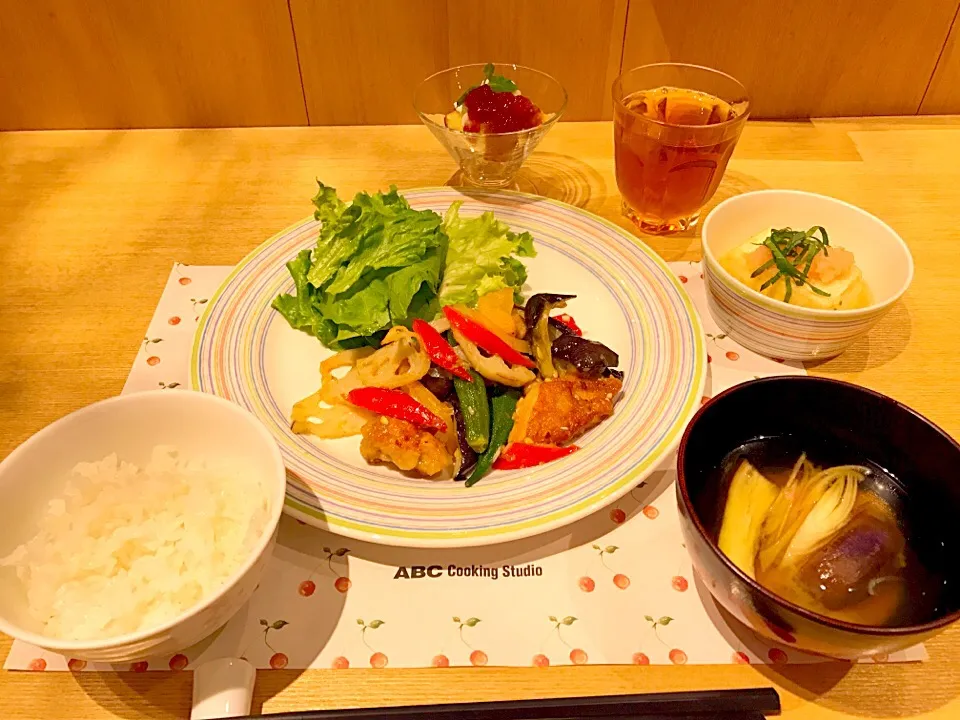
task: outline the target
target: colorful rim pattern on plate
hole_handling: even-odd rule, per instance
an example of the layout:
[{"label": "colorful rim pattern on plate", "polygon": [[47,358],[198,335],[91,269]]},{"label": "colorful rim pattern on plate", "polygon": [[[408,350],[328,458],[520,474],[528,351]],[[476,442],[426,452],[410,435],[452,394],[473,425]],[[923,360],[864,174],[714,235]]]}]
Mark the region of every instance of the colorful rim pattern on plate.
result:
[{"label": "colorful rim pattern on plate", "polygon": [[573,522],[627,493],[675,449],[686,424],[698,407],[706,377],[706,354],[702,328],[692,301],[662,259],[621,228],[577,208],[533,195],[487,191],[462,192],[446,187],[403,191],[412,207],[444,212],[454,200],[462,200],[461,216],[470,217],[490,209],[515,232],[531,231],[539,248],[557,252],[600,280],[609,290],[624,318],[630,337],[617,341],[627,379],[615,416],[591,432],[581,444],[581,451],[560,461],[526,471],[497,473],[466,492],[460,483],[430,483],[368,467],[359,457],[353,465],[324,452],[322,444],[289,431],[288,408],[280,408],[270,393],[263,359],[267,333],[273,323],[285,321],[269,307],[273,297],[294,287],[284,264],[300,250],[316,243],[317,223],[308,219],[269,239],[240,263],[210,301],[198,328],[191,360],[192,387],[226,397],[248,408],[264,422],[279,442],[288,469],[287,511],[300,519],[346,536],[392,545],[447,547],[489,544],[530,536]]}]

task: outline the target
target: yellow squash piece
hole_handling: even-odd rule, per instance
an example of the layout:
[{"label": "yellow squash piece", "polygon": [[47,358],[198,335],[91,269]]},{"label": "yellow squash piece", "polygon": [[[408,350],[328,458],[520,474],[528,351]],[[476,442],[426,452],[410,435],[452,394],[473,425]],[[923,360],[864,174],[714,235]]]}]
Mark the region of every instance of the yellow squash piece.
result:
[{"label": "yellow squash piece", "polygon": [[742,460],[731,482],[726,503],[719,539],[720,550],[740,569],[751,578],[755,578],[755,560],[760,532],[765,518],[770,508],[779,494],[779,488],[765,477],[748,461]]},{"label": "yellow squash piece", "polygon": [[[482,326],[493,333],[501,340],[518,352],[531,354],[531,347],[528,342],[515,334],[517,328],[512,314],[492,317],[482,313],[478,310],[474,310],[464,305],[454,305],[454,309],[466,318]],[[508,326],[510,331],[505,330]]]},{"label": "yellow squash piece", "polygon": [[479,298],[477,305],[477,313],[482,317],[482,323],[492,330],[504,335],[515,336],[517,330],[513,315],[514,305],[513,289],[508,287],[486,294]]}]

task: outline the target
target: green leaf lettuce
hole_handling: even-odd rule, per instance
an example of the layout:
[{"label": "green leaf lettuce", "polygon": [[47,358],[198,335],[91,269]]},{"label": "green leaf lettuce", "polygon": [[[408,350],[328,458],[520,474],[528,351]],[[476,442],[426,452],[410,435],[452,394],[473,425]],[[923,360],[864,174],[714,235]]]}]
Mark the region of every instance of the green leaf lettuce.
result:
[{"label": "green leaf lettuce", "polygon": [[439,293],[440,305],[447,305],[461,303],[472,305],[483,295],[506,287],[513,288],[517,303],[521,302],[520,290],[527,277],[525,266],[514,256],[535,257],[532,236],[526,232],[518,234],[512,232],[506,224],[497,220],[492,212],[485,212],[476,218],[464,219],[459,216],[460,202],[454,202],[448,210],[442,223],[449,240],[446,265]]},{"label": "green leaf lettuce", "polygon": [[450,206],[445,218],[430,210],[414,210],[392,185],[388,193],[358,193],[349,205],[340,200],[333,189],[318,182],[314,217],[321,223],[316,247],[302,250],[286,265],[295,285],[295,294],[280,294],[271,304],[294,328],[318,338],[325,346],[336,350],[378,343],[387,329],[395,325],[410,325],[415,318],[431,320],[439,314],[441,304],[475,303],[480,295],[505,287],[512,287],[517,298],[527,275],[524,266],[515,256],[530,257],[535,254],[529,233],[514,234],[490,212],[467,220],[459,218],[459,202]]}]

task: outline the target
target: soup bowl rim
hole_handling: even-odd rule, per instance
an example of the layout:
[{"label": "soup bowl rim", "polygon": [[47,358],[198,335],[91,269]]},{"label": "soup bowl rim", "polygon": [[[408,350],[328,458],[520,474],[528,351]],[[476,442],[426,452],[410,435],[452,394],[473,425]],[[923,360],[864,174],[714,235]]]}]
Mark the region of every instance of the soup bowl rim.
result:
[{"label": "soup bowl rim", "polygon": [[815,612],[793,602],[769,590],[745,573],[719,549],[718,542],[704,525],[692,501],[686,480],[685,464],[687,445],[699,421],[709,409],[731,395],[741,391],[746,387],[776,383],[800,383],[823,384],[854,390],[893,405],[896,411],[908,413],[940,435],[953,446],[955,452],[960,456],[960,444],[940,427],[913,409],[886,395],[856,384],[834,379],[812,376],[773,376],[748,381],[729,388],[714,396],[700,408],[688,424],[679,444],[677,463],[677,482],[678,494],[685,510],[697,532],[707,543],[711,551],[730,572],[742,583],[774,605],[782,607],[794,614],[814,623],[836,630],[855,634],[885,637],[897,637],[932,634],[960,620],[960,608],[924,623],[895,626],[864,625],[837,619]]}]

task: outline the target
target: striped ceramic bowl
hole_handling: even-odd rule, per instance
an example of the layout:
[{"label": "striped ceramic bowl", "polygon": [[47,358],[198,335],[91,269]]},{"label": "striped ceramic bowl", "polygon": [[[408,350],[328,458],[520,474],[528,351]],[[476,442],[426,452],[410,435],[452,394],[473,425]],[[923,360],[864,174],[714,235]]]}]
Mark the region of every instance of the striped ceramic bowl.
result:
[{"label": "striped ceramic bowl", "polygon": [[[709,309],[720,328],[735,341],[757,353],[771,357],[804,361],[828,358],[839,354],[868,332],[906,291],[913,278],[914,266],[908,247],[895,231],[878,218],[848,203],[822,195],[792,190],[761,190],[732,197],[718,205],[707,217],[702,228],[703,263]],[[832,243],[852,251],[873,295],[874,303],[866,308],[851,310],[821,310],[795,306],[768,297],[747,287],[722,268],[717,258],[765,229],[787,227],[804,229],[820,224],[827,229]]]}]

